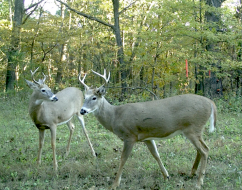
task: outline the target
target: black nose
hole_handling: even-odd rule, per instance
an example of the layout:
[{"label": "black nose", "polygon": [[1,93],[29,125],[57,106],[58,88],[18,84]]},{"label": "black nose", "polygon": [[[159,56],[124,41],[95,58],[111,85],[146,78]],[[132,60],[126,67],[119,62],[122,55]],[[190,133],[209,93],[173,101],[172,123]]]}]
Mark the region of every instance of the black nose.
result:
[{"label": "black nose", "polygon": [[80,113],[81,115],[85,115],[87,112],[86,110],[82,109],[81,109]]},{"label": "black nose", "polygon": [[58,101],[58,98],[56,96],[55,96],[52,101],[55,101],[53,102]]}]

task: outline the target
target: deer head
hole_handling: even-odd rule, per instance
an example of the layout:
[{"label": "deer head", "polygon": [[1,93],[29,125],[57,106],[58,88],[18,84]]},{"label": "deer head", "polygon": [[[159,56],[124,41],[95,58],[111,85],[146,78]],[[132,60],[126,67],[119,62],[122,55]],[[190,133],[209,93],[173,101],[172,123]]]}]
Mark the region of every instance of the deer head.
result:
[{"label": "deer head", "polygon": [[31,74],[33,82],[30,81],[25,79],[26,82],[31,89],[33,89],[34,93],[37,97],[35,98],[40,102],[41,102],[45,100],[50,101],[58,101],[58,98],[54,95],[49,87],[45,84],[46,76],[42,73],[44,77],[43,79],[39,79],[39,81],[36,81],[34,78],[35,73],[36,73],[39,68],[39,66],[33,73],[31,70]]}]

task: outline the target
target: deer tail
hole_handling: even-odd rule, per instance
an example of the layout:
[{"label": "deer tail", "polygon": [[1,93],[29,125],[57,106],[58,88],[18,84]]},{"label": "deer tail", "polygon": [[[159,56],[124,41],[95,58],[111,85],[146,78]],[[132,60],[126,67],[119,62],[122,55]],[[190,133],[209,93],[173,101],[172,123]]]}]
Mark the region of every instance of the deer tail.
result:
[{"label": "deer tail", "polygon": [[209,132],[212,133],[215,129],[216,124],[217,110],[215,105],[213,101],[211,104],[211,110],[210,121],[210,125]]}]

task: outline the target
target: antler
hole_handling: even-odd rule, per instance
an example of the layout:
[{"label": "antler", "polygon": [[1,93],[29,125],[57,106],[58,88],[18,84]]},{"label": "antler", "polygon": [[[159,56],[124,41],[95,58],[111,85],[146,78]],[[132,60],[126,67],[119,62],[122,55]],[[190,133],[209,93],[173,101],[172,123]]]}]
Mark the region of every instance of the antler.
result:
[{"label": "antler", "polygon": [[[37,71],[39,68],[39,66],[33,73],[31,69],[31,73],[32,79],[36,84],[40,85],[40,82],[39,82],[34,79],[34,75]],[[42,73],[44,77],[44,79],[42,79],[42,83],[44,83],[46,79],[46,75],[42,72]]]},{"label": "antler", "polygon": [[81,72],[79,75],[79,80],[84,86],[86,90],[90,88],[84,83],[84,82],[86,75],[86,73],[84,76],[82,80],[81,79]]},{"label": "antler", "polygon": [[102,85],[104,85],[107,84],[110,78],[110,71],[107,79],[106,74],[106,69],[104,69],[104,74],[102,75],[92,70],[91,71],[95,74],[101,77],[105,80],[106,83]]}]

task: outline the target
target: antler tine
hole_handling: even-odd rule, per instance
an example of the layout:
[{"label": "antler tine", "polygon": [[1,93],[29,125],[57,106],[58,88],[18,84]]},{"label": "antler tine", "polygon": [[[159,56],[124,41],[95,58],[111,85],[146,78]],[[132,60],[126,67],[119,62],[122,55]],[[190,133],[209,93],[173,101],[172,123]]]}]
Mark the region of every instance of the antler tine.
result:
[{"label": "antler tine", "polygon": [[46,76],[42,71],[42,73],[44,77],[43,81],[42,79],[43,82],[44,83],[45,83],[46,77]]},{"label": "antler tine", "polygon": [[86,73],[84,76],[82,80],[81,79],[81,72],[79,75],[79,80],[84,86],[86,90],[90,88],[84,83],[84,81],[86,77]]},{"label": "antler tine", "polygon": [[105,81],[107,84],[110,78],[110,71],[107,79],[106,74],[106,69],[104,69],[104,74],[102,75],[92,70],[93,73],[101,77],[105,80]]},{"label": "antler tine", "polygon": [[31,73],[32,79],[36,84],[39,84],[39,82],[38,82],[34,79],[34,75],[37,71],[39,68],[39,66],[33,73],[31,69]]}]

